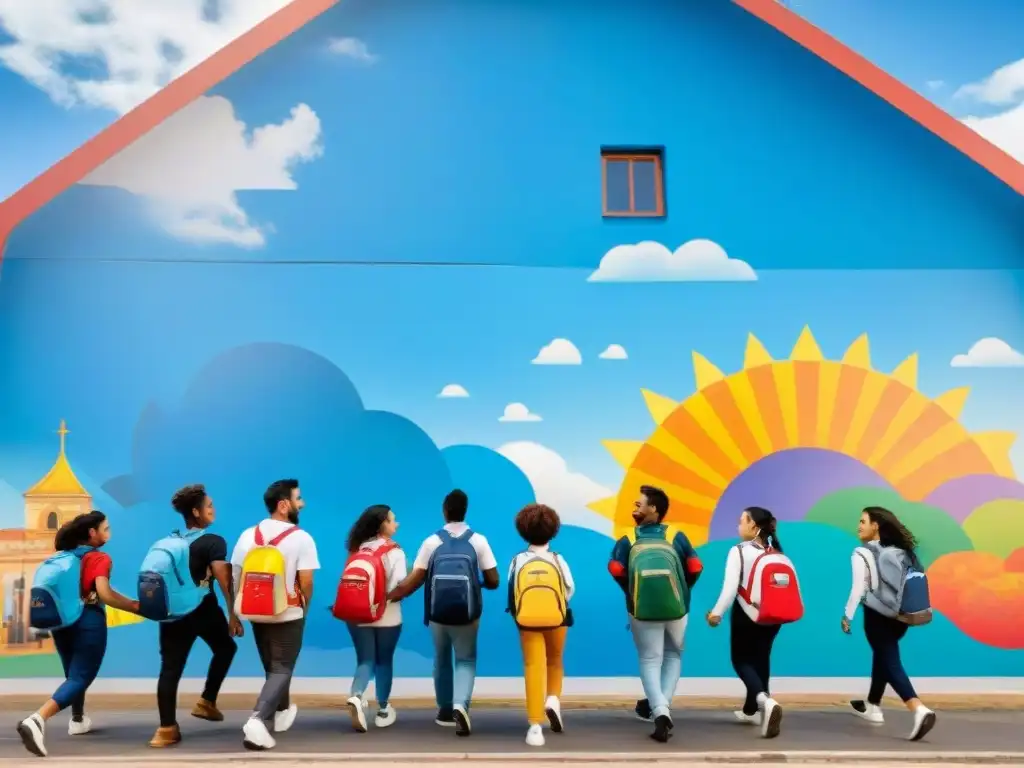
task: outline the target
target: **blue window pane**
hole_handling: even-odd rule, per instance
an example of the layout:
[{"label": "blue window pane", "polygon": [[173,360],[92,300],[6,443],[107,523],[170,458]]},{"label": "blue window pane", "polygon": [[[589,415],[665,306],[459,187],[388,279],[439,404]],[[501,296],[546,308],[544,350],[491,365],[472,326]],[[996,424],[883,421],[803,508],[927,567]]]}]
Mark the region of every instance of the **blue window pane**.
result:
[{"label": "blue window pane", "polygon": [[629,162],[624,160],[610,160],[605,162],[605,180],[606,188],[605,209],[610,212],[630,212],[629,175]]},{"label": "blue window pane", "polygon": [[656,165],[653,160],[637,160],[632,163],[634,188],[634,208],[635,212],[653,213],[657,212]]}]

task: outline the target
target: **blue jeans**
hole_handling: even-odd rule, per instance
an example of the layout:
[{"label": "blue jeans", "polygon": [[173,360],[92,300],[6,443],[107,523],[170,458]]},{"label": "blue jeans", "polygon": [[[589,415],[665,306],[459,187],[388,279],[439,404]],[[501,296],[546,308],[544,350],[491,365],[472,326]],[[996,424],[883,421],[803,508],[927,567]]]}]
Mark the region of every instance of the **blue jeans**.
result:
[{"label": "blue jeans", "polygon": [[448,626],[432,622],[429,624],[434,644],[435,653],[433,673],[436,701],[439,708],[449,709],[457,705],[468,709],[471,702],[476,672],[477,639],[479,627],[479,622],[461,626]]},{"label": "blue jeans", "polygon": [[402,627],[401,625],[382,627],[354,625],[350,623],[348,627],[356,654],[357,664],[351,687],[351,695],[362,697],[372,677],[375,681],[376,698],[380,709],[387,705],[391,693],[393,678],[393,661]]},{"label": "blue jeans", "polygon": [[84,699],[86,691],[97,676],[104,657],[107,643],[107,630],[106,615],[102,606],[87,605],[78,621],[71,626],[52,632],[55,646],[62,663],[66,679],[53,694],[52,698],[62,710],[71,704],[74,716],[81,716],[84,710]]},{"label": "blue jeans", "polygon": [[654,717],[670,714],[671,705],[680,677],[683,640],[688,617],[668,622],[657,622],[641,621],[630,616],[630,625],[639,658],[641,683]]}]

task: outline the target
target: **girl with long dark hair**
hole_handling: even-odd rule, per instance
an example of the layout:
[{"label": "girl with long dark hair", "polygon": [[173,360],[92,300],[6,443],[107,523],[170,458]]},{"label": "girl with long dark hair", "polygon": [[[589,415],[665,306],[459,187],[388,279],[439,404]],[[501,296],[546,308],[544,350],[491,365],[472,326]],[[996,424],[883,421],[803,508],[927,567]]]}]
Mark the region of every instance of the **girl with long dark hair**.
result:
[{"label": "girl with long dark hair", "polygon": [[[372,676],[374,680],[378,709],[374,721],[376,727],[392,726],[396,719],[396,712],[389,702],[393,678],[393,661],[402,627],[401,607],[399,602],[388,602],[383,614],[377,621],[367,624],[347,623],[356,654],[357,665],[347,703],[353,726],[358,732],[367,732],[365,692]],[[386,592],[392,592],[408,574],[405,555],[393,540],[399,525],[391,508],[379,503],[366,508],[350,530],[347,543],[349,555],[364,550],[374,551],[385,549],[381,557],[386,575]]]},{"label": "girl with long dark hair", "polygon": [[56,533],[54,547],[59,552],[78,551],[81,556],[80,571],[81,596],[84,606],[81,617],[72,625],[52,632],[52,637],[63,667],[66,679],[37,712],[20,722],[17,730],[26,749],[37,756],[46,757],[45,722],[68,706],[72,706],[72,719],[69,725],[69,734],[73,736],[87,734],[91,729],[91,722],[84,712],[84,702],[86,691],[97,676],[105,654],[107,639],[106,606],[138,614],[138,602],[123,596],[110,587],[111,557],[99,550],[109,541],[111,533],[109,522],[102,512],[96,510],[78,516],[64,524]]},{"label": "girl with long dark hair", "polygon": [[746,688],[746,696],[742,709],[733,713],[740,722],[752,724],[760,723],[762,736],[766,738],[779,736],[783,712],[781,707],[770,695],[770,660],[773,645],[781,626],[758,624],[756,610],[749,602],[738,598],[743,579],[751,572],[758,557],[767,550],[782,553],[782,546],[776,533],[777,521],[770,511],[761,507],[748,507],[741,514],[737,528],[742,543],[731,548],[727,559],[723,586],[718,600],[706,619],[712,627],[719,625],[725,612],[730,609],[730,648],[732,665]]},{"label": "girl with long dark hair", "polygon": [[934,727],[936,716],[918,697],[901,661],[899,644],[908,629],[908,624],[884,613],[884,607],[874,595],[881,584],[877,557],[883,548],[895,547],[905,552],[910,562],[917,564],[916,539],[894,513],[882,507],[868,507],[863,510],[856,533],[862,544],[855,549],[851,559],[853,575],[852,587],[841,623],[842,630],[849,635],[858,606],[863,603],[864,632],[872,651],[872,667],[870,689],[866,700],[854,700],[850,702],[855,715],[878,726],[884,722],[881,701],[888,684],[913,714],[913,723],[909,738],[916,741],[922,738]]}]

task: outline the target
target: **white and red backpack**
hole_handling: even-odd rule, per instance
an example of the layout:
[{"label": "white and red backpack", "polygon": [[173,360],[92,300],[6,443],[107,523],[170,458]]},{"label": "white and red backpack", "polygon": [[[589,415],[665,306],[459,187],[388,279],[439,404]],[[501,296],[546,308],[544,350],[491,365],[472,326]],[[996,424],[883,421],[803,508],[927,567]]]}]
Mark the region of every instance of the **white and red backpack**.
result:
[{"label": "white and red backpack", "polygon": [[387,606],[387,575],[384,560],[385,555],[399,546],[390,541],[376,548],[363,547],[349,556],[340,579],[332,611],[333,617],[346,622],[360,624],[368,624],[378,621],[383,615]]},{"label": "white and red backpack", "polygon": [[741,583],[738,592],[738,597],[753,607],[757,615],[754,623],[764,625],[780,625],[798,621],[804,615],[804,607],[795,568],[791,560],[782,553],[769,547],[760,552],[753,562],[745,585]]}]

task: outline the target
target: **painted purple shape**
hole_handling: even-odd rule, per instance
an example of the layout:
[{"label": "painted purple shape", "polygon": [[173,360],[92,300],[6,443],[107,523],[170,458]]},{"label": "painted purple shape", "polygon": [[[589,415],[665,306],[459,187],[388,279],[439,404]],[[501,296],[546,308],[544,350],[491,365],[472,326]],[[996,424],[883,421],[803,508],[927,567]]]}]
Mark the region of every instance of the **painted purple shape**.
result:
[{"label": "painted purple shape", "polygon": [[924,499],[924,503],[944,510],[957,521],[962,523],[976,508],[991,501],[1003,499],[1024,500],[1024,484],[1017,480],[993,475],[970,475],[951,480],[938,487]]},{"label": "painted purple shape", "polygon": [[816,448],[795,448],[771,454],[755,462],[732,481],[720,498],[711,521],[709,537],[712,540],[735,537],[738,517],[745,507],[760,506],[771,510],[780,521],[801,521],[819,499],[833,492],[852,487],[891,487],[879,474],[859,461],[844,454],[829,450]]}]

